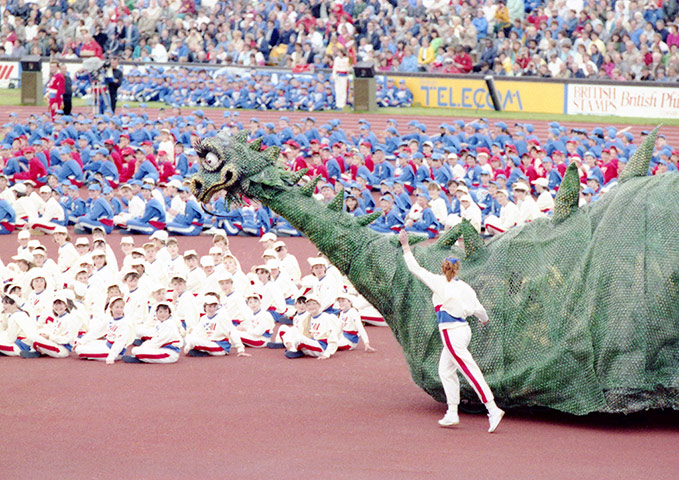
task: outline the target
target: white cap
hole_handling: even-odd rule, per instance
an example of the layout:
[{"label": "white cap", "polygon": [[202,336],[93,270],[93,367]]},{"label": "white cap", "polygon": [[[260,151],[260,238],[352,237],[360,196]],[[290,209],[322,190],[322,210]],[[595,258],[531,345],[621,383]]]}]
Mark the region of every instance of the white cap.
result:
[{"label": "white cap", "polygon": [[25,194],[27,190],[26,189],[26,185],[23,183],[17,183],[11,188],[18,193]]},{"label": "white cap", "polygon": [[541,186],[545,188],[549,187],[548,186],[548,182],[546,178],[541,177],[531,182],[534,185]]},{"label": "white cap", "polygon": [[169,237],[168,232],[164,230],[157,230],[152,234],[150,238],[151,240],[158,239],[162,241],[162,242],[166,242]]},{"label": "white cap", "polygon": [[307,302],[312,301],[314,301],[320,305],[321,305],[321,303],[320,299],[317,294],[312,293],[308,293],[310,294],[305,295]]},{"label": "white cap", "polygon": [[460,198],[460,202],[463,201],[467,201],[471,203],[473,202],[473,201],[470,195],[466,194]]},{"label": "white cap", "polygon": [[60,226],[56,226],[53,232],[53,234],[58,234],[56,233],[64,234],[68,234],[66,227],[59,225]]},{"label": "white cap", "polygon": [[286,246],[285,242],[278,240],[280,241],[275,242],[272,247],[275,250],[280,247],[286,247]]},{"label": "white cap", "polygon": [[26,239],[30,239],[30,232],[27,230],[23,230],[19,232],[18,237],[19,240]]},{"label": "white cap", "polygon": [[30,249],[34,249],[40,246],[40,242],[38,240],[34,239],[28,242],[27,247]]},{"label": "white cap", "polygon": [[259,242],[274,241],[274,243],[277,239],[277,236],[274,234],[270,232],[267,232],[260,238]]},{"label": "white cap", "polygon": [[129,236],[125,236],[121,238],[120,244],[130,244],[134,245],[134,241],[133,237]]},{"label": "white cap", "polygon": [[215,246],[216,247],[211,247],[209,251],[209,255],[218,254],[223,254],[223,252],[220,248]]},{"label": "white cap", "polygon": [[201,266],[206,267],[215,267],[214,260],[210,255],[201,257],[200,262]]},{"label": "white cap", "polygon": [[318,265],[322,265],[326,267],[327,269],[328,265],[328,261],[325,258],[321,257],[311,257],[307,259],[310,266],[311,267]]},{"label": "white cap", "polygon": [[268,256],[272,257],[277,258],[277,255],[274,249],[268,249],[263,252],[262,257]]},{"label": "white cap", "polygon": [[499,189],[497,192],[497,194],[502,194],[508,197],[509,197],[507,190],[503,189]]},{"label": "white cap", "polygon": [[529,190],[528,186],[521,182],[518,182],[513,185],[513,190],[517,191],[521,191],[528,192]]},{"label": "white cap", "polygon": [[270,270],[273,269],[279,269],[280,271],[280,262],[277,260],[268,260],[266,264],[266,265]]},{"label": "white cap", "polygon": [[492,167],[488,164],[484,164],[486,165],[481,166],[481,174],[485,174],[492,175]]},{"label": "white cap", "polygon": [[52,191],[52,190],[48,185],[44,185],[39,189],[39,193],[51,193]]},{"label": "white cap", "polygon": [[80,237],[76,240],[75,244],[76,246],[79,245],[84,245],[89,246],[89,239],[86,237]]},{"label": "white cap", "polygon": [[265,264],[261,264],[254,267],[255,272],[258,270],[264,270],[268,272],[270,272],[270,268],[269,266]]},{"label": "white cap", "polygon": [[460,185],[457,187],[457,191],[462,191],[460,192],[468,193],[469,191],[466,185]]},{"label": "white cap", "polygon": [[216,292],[209,292],[203,295],[203,303],[210,305],[208,304],[220,303],[220,297],[218,293]]},{"label": "white cap", "polygon": [[189,256],[198,256],[198,254],[195,250],[191,249],[184,252],[183,257],[185,258]]},{"label": "white cap", "polygon": [[172,179],[168,184],[168,186],[170,186],[174,187],[178,189],[182,187],[182,183],[178,180],[176,179]]},{"label": "white cap", "polygon": [[222,270],[217,274],[216,279],[216,281],[220,282],[221,281],[233,280],[233,275],[227,271],[226,270]]}]

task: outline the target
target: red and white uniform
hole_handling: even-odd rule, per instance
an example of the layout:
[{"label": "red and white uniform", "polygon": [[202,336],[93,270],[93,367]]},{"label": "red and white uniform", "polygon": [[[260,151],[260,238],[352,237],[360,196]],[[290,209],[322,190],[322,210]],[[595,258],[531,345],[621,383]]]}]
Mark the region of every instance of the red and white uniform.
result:
[{"label": "red and white uniform", "polygon": [[356,348],[360,339],[363,340],[364,344],[369,344],[369,339],[364,327],[359,313],[357,309],[353,307],[346,311],[340,311],[338,316],[341,332],[338,343],[338,350],[352,350]]},{"label": "red and white uniform", "polygon": [[281,335],[283,342],[288,350],[292,352],[300,351],[309,356],[330,358],[337,350],[341,330],[337,316],[323,312],[314,317],[309,314],[308,323],[309,327],[308,332],[308,336],[296,328],[287,328]]},{"label": "red and white uniform", "polygon": [[152,318],[149,318],[148,301],[147,293],[138,287],[138,288],[127,293],[124,298],[125,304],[125,317],[130,321],[133,328],[133,332],[136,338],[141,338],[148,335],[149,331],[153,329]]},{"label": "red and white uniform", "polygon": [[55,358],[67,358],[72,350],[72,344],[77,336],[80,319],[70,313],[65,313],[58,317],[49,317],[46,323],[38,330],[38,335],[33,343],[33,348],[40,353]]},{"label": "red and white uniform", "polygon": [[198,324],[200,313],[197,300],[191,292],[187,291],[178,295],[174,309],[175,315],[172,316],[175,318],[175,322],[185,330],[190,330],[196,327]]},{"label": "red and white uniform", "polygon": [[34,322],[25,311],[20,310],[8,316],[7,321],[7,328],[0,332],[0,353],[9,356],[19,356],[22,350],[27,350],[37,334],[37,330]]},{"label": "red and white uniform", "polygon": [[262,308],[258,312],[252,313],[237,327],[239,334],[244,345],[251,347],[260,348],[264,347],[271,339],[275,325],[275,321],[273,315],[269,311]]},{"label": "red and white uniform", "polygon": [[169,318],[162,322],[156,320],[153,330],[151,338],[147,340],[141,345],[131,349],[131,354],[143,362],[148,363],[174,363],[178,360],[183,342],[180,331],[175,320]]},{"label": "red and white uniform", "polygon": [[124,316],[117,319],[109,318],[108,322],[103,322],[82,337],[75,348],[75,352],[80,358],[100,361],[121,359],[124,353],[126,348],[131,342],[134,336],[134,330],[130,320]]},{"label": "red and white uniform", "polygon": [[39,293],[31,292],[27,301],[24,305],[26,311],[29,315],[36,323],[36,325],[40,325],[44,324],[47,317],[51,314],[52,302],[52,293],[46,289]]},{"label": "red and white uniform", "polygon": [[186,335],[184,349],[187,354],[192,349],[209,353],[210,355],[221,356],[228,354],[232,348],[236,348],[237,353],[244,353],[244,346],[239,333],[221,309],[219,309],[213,317],[203,316],[195,329]]},{"label": "red and white uniform", "polygon": [[468,349],[471,336],[471,330],[465,318],[474,315],[484,324],[489,320],[486,311],[479,301],[474,290],[463,281],[456,279],[448,282],[445,276],[430,272],[419,265],[411,252],[405,252],[404,259],[409,270],[433,292],[432,300],[437,314],[443,346],[438,371],[447,399],[448,405],[456,408],[460,401],[460,387],[457,369],[463,374],[484,404],[493,401],[494,397],[479,368]]},{"label": "red and white uniform", "polygon": [[222,308],[227,318],[228,318],[236,325],[243,323],[245,319],[251,315],[251,312],[242,296],[235,292],[224,296],[224,300]]}]

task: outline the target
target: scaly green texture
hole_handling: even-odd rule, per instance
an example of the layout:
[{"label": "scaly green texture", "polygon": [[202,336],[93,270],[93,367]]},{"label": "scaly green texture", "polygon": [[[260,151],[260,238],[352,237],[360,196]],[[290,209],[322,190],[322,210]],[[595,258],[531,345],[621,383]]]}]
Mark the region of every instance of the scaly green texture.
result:
[{"label": "scaly green texture", "polygon": [[[470,321],[474,333],[470,348],[501,406],[543,406],[575,414],[595,412],[630,412],[653,408],[679,408],[679,241],[679,175],[645,176],[655,133],[645,140],[618,186],[585,208],[577,209],[578,169],[568,168],[558,200],[554,220],[540,219],[514,229],[483,244],[471,225],[465,221],[432,244],[414,246],[413,253],[422,266],[437,273],[444,258],[451,255],[462,258],[460,277],[473,286],[490,315],[490,324],[484,328]],[[415,382],[440,402],[446,400],[436,371],[441,347],[430,290],[408,272],[402,257],[402,251],[394,237],[376,233],[365,226],[374,217],[355,218],[311,198],[311,189],[295,186],[299,178],[277,163],[277,151],[252,149],[243,135],[232,137],[221,133],[198,146],[202,167],[191,182],[198,201],[207,202],[215,191],[225,189],[228,199],[258,198],[305,234],[383,315],[401,345]],[[221,163],[211,171],[205,170],[205,156],[211,152],[218,155]],[[466,382],[462,382],[462,397],[474,402],[477,398]],[[454,244],[462,236],[466,252]],[[422,239],[412,235],[413,245]]]}]

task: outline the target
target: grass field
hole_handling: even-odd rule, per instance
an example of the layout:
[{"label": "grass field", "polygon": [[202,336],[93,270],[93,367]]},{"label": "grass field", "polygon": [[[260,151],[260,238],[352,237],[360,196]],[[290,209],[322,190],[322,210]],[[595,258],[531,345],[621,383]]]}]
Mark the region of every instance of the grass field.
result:
[{"label": "grass field", "polygon": [[[460,116],[464,117],[475,116],[499,120],[506,119],[532,121],[539,120],[565,122],[585,122],[601,124],[656,125],[660,123],[670,126],[679,126],[679,118],[670,119],[600,116],[553,114],[522,112],[498,112],[490,110],[428,108],[415,106],[410,108],[379,108],[377,113],[387,114],[391,116]],[[21,106],[21,94],[20,89],[0,89],[0,106]],[[146,102],[147,108],[155,108],[168,107],[163,102]],[[73,101],[73,107],[82,107],[87,105],[85,100],[76,97]],[[140,102],[124,102],[133,108],[138,107]],[[353,112],[350,108],[346,108],[342,113],[368,113],[364,111]]]}]

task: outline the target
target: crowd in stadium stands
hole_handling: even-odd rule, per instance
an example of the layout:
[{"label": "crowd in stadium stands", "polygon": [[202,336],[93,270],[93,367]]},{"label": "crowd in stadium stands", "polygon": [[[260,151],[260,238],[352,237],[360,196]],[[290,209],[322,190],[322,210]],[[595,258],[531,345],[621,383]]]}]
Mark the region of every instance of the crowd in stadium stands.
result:
[{"label": "crowd in stadium stands", "polygon": [[23,0],[8,0],[0,9],[2,16],[0,55],[22,56],[29,53],[67,58],[84,58],[89,56],[120,55],[123,59],[144,62],[184,61],[215,64],[254,66],[266,64],[289,67],[298,72],[332,67],[338,45],[345,47],[352,61],[374,61],[380,71],[461,73],[493,71],[496,75],[573,78],[676,81],[679,70],[679,33],[677,25],[678,0],[512,0],[460,1],[438,0],[344,1],[298,0],[260,3],[210,0],[145,0],[140,2],[105,0],[44,0],[34,3]]},{"label": "crowd in stadium stands", "polygon": [[108,365],[120,360],[131,363],[175,363],[182,350],[190,357],[235,355],[247,357],[246,348],[285,348],[286,358],[313,357],[327,359],[339,352],[355,350],[361,340],[365,352],[374,352],[362,322],[378,326],[386,325],[382,317],[354,289],[349,280],[323,257],[307,258],[311,274],[303,276],[298,260],[287,249],[286,244],[271,233],[260,239],[261,255],[250,270],[243,267],[222,231],[213,235],[211,248],[202,252],[192,249],[180,252],[177,239],[160,230],[142,242],[130,236],[120,238],[122,256],[116,257],[103,230],[95,228],[92,237],[71,238],[66,228],[61,225],[47,238],[60,246],[53,259],[39,239],[23,229],[17,236],[18,249],[8,264],[0,263],[2,310],[0,314],[0,356],[69,358],[73,352],[80,359],[105,361]]},{"label": "crowd in stadium stands", "polygon": [[[49,233],[60,225],[75,225],[79,233],[102,227],[107,233],[118,227],[125,232],[149,234],[162,229],[182,236],[222,230],[229,235],[259,235],[272,231],[280,235],[300,235],[289,223],[255,200],[230,211],[218,193],[204,211],[187,188],[187,179],[200,168],[200,160],[194,147],[199,139],[215,135],[220,129],[234,133],[248,128],[251,139],[262,138],[263,148],[280,147],[287,166],[294,171],[309,167],[308,177],[321,176],[324,182],[318,186],[317,199],[328,203],[344,185],[346,210],[355,216],[379,210],[383,213],[370,227],[385,234],[403,229],[433,236],[465,219],[488,236],[549,214],[567,165],[577,163],[582,183],[581,203],[595,201],[616,183],[619,174],[642,139],[614,127],[570,130],[553,121],[546,138],[536,138],[532,124],[509,125],[482,119],[474,122],[454,121],[429,132],[421,122],[389,120],[386,130],[376,133],[364,119],[354,137],[344,130],[339,119],[319,125],[312,116],[294,123],[283,115],[276,123],[261,123],[254,117],[243,125],[238,111],[224,111],[224,123],[218,126],[197,109],[186,116],[178,107],[169,112],[138,115],[123,106],[119,116],[95,115],[93,122],[86,114],[60,115],[52,122],[49,115],[31,115],[26,124],[9,120],[0,131],[0,163],[4,173],[0,177],[1,233],[24,227]],[[676,173],[679,154],[661,134],[656,142],[651,174]]]}]

